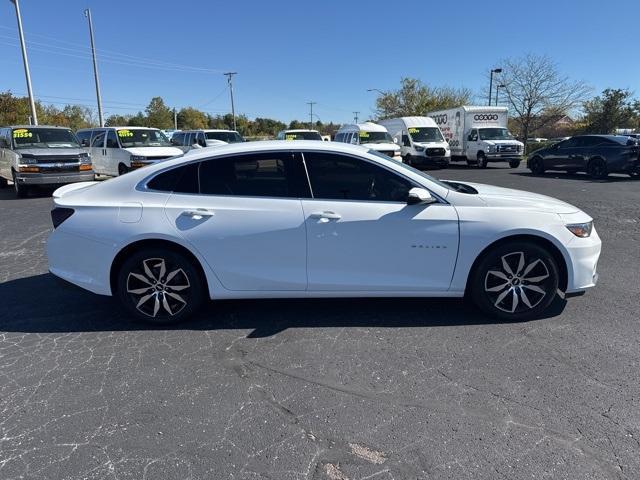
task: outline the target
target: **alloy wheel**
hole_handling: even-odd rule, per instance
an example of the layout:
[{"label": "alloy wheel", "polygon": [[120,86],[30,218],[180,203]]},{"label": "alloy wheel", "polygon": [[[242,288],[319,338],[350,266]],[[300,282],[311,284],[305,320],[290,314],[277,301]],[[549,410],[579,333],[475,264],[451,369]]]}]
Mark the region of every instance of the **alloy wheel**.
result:
[{"label": "alloy wheel", "polygon": [[548,295],[552,294],[549,286],[552,282],[551,274],[547,265],[541,258],[526,258],[524,252],[519,251],[506,254],[501,257],[501,261],[499,265],[487,271],[484,281],[484,290],[494,307],[509,314],[527,312],[539,305]]},{"label": "alloy wheel", "polygon": [[126,290],[138,311],[144,315],[153,318],[160,316],[167,316],[172,317],[179,314],[189,303],[191,296],[191,284],[188,276],[182,268],[168,262],[163,258],[149,258],[144,260],[133,270],[129,272],[126,282]]}]

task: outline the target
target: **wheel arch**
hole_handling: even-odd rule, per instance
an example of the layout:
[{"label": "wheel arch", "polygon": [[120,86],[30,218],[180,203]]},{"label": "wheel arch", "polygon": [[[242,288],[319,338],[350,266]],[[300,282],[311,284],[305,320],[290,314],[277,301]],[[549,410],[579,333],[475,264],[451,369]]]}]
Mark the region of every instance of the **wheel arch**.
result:
[{"label": "wheel arch", "polygon": [[132,254],[146,248],[165,248],[174,252],[179,253],[185,256],[192,262],[199,274],[203,287],[203,291],[210,295],[209,283],[202,264],[198,258],[186,247],[170,240],[162,239],[142,239],[133,242],[123,247],[116,255],[112,261],[109,276],[110,288],[113,295],[116,290],[118,273],[124,261]]},{"label": "wheel arch", "polygon": [[465,296],[470,292],[470,282],[474,275],[475,271],[478,267],[480,261],[486,253],[497,246],[515,241],[529,241],[548,250],[552,255],[558,266],[560,275],[559,282],[559,289],[565,292],[568,286],[569,274],[567,260],[559,247],[550,240],[541,236],[530,234],[515,234],[498,239],[486,246],[476,257],[469,270],[465,284]]}]

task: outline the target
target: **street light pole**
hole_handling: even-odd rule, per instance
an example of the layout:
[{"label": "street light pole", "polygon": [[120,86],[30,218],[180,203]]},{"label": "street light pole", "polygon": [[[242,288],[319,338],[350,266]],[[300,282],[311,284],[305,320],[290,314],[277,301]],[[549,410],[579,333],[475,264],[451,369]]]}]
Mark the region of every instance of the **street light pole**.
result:
[{"label": "street light pole", "polygon": [[501,73],[503,69],[499,68],[495,68],[497,69],[491,69],[490,74],[490,79],[489,98],[488,105],[491,106],[492,100],[492,96],[493,84],[492,86],[493,81],[493,77],[494,73]]},{"label": "street light pole", "polygon": [[19,0],[10,0],[15,6],[19,34],[24,67],[26,80],[31,113],[32,123],[34,125],[38,125],[38,120],[35,105],[31,82],[31,80],[27,54],[25,43],[19,4]]},{"label": "street light pole", "polygon": [[88,21],[90,37],[90,41],[93,61],[93,65],[95,84],[96,91],[97,103],[99,122],[99,127],[104,127],[104,120],[102,108],[102,103],[99,80],[96,53],[95,48],[92,18],[90,9],[84,9],[84,14]]},{"label": "street light pole", "polygon": [[234,100],[233,92],[232,79],[233,75],[237,75],[237,72],[227,72],[223,74],[228,77],[228,83],[230,91],[231,106],[233,122],[233,130],[237,130],[235,113]]},{"label": "street light pole", "polygon": [[376,88],[371,88],[367,89],[367,92],[373,92],[373,91],[377,92],[382,95],[386,95],[384,94],[386,93],[381,90]]},{"label": "street light pole", "polygon": [[358,117],[359,119],[358,114],[361,112],[357,111],[352,112],[354,113],[354,123],[357,124],[358,122]]},{"label": "street light pole", "polygon": [[316,102],[311,101],[306,103],[310,106],[310,129],[313,129],[313,105],[318,103]]},{"label": "street light pole", "polygon": [[499,90],[500,88],[504,88],[507,86],[504,84],[498,84],[496,87],[496,96],[495,105],[498,106]]}]

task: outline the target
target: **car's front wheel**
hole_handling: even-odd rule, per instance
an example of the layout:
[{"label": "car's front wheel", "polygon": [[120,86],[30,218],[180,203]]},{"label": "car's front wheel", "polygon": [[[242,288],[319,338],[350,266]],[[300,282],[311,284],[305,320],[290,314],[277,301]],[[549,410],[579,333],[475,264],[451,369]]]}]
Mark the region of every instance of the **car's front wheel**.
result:
[{"label": "car's front wheel", "polygon": [[135,252],[125,260],[120,268],[117,279],[117,297],[125,310],[139,320],[160,324],[175,323],[184,320],[196,312],[203,302],[205,289],[198,270],[191,260],[184,255],[169,249],[154,248]]},{"label": "car's front wheel", "polygon": [[539,316],[550,306],[556,296],[559,284],[559,268],[552,254],[547,250],[532,242],[522,241],[515,241],[499,245],[485,253],[472,273],[469,284],[471,297],[478,307],[491,316],[505,320],[516,321],[525,320]]},{"label": "car's front wheel", "polygon": [[488,162],[486,155],[482,152],[477,153],[477,166],[482,169],[487,168]]}]

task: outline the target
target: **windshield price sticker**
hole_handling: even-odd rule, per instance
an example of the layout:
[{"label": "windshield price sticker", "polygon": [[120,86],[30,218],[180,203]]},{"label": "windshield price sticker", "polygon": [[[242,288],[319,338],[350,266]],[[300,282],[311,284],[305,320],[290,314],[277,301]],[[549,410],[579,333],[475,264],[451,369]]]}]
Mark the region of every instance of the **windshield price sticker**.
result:
[{"label": "windshield price sticker", "polygon": [[290,141],[296,140],[296,135],[294,134],[290,135],[286,135],[285,137],[285,140]]},{"label": "windshield price sticker", "polygon": [[118,136],[121,137],[133,137],[133,132],[132,132],[129,130],[118,130]]},{"label": "windshield price sticker", "polygon": [[413,128],[409,128],[408,131],[411,134],[419,133],[419,129],[414,127]]},{"label": "windshield price sticker", "polygon": [[29,131],[26,129],[18,129],[13,131],[13,138],[29,138],[33,137],[33,133]]},{"label": "windshield price sticker", "polygon": [[370,136],[369,133],[370,132],[364,131],[360,131],[359,134],[360,137],[363,138],[368,138]]}]

